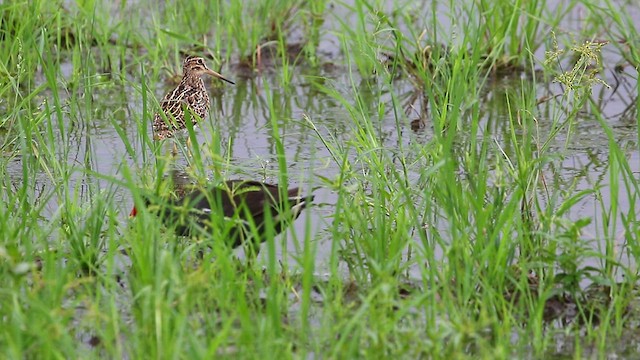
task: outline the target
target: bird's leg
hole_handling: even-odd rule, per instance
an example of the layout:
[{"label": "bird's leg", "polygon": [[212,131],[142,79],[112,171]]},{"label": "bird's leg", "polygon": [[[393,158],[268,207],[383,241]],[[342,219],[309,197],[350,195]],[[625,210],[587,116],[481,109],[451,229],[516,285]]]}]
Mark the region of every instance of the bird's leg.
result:
[{"label": "bird's leg", "polygon": [[174,158],[177,156],[178,150],[176,142],[174,140],[173,144],[173,148],[171,154],[173,159]]},{"label": "bird's leg", "polygon": [[243,246],[245,254],[245,265],[250,268],[251,268],[254,262],[257,258],[259,250],[260,243],[256,244],[255,239],[251,236],[244,236],[243,242]]},{"label": "bird's leg", "polygon": [[191,158],[193,157],[193,153],[192,155],[190,147],[191,145],[191,141],[189,136],[186,141],[187,155],[190,159]]}]

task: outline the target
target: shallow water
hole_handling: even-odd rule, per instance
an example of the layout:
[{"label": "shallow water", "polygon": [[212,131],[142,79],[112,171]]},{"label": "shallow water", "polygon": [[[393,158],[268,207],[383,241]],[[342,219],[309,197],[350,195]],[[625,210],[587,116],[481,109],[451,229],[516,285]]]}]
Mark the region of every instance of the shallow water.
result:
[{"label": "shallow water", "polygon": [[[284,142],[291,185],[310,189],[319,186],[318,176],[334,178],[340,170],[330,159],[330,154],[309,125],[310,120],[323,136],[334,136],[339,140],[348,141],[351,118],[339,102],[315,88],[314,77],[325,77],[327,85],[336,89],[348,99],[353,100],[352,86],[366,102],[368,94],[379,91],[375,84],[360,80],[355,73],[349,76],[340,47],[340,40],[329,30],[321,41],[319,52],[327,65],[316,70],[301,66],[296,67],[289,88],[282,89],[277,67],[251,78],[236,77],[232,69],[223,69],[224,73],[238,82],[235,86],[226,85],[212,97],[212,109],[209,117],[197,129],[197,138],[205,153],[216,132],[222,140],[223,152],[237,168],[225,174],[229,178],[253,178],[270,182],[277,181],[278,164],[270,117],[277,115],[280,135]],[[114,86],[106,80],[104,86],[96,85],[93,93],[94,111],[83,115],[81,105],[76,112],[63,113],[73,117],[64,119],[71,147],[58,135],[58,149],[66,149],[68,162],[105,174],[119,174],[121,166],[129,166],[137,172],[145,166],[129,158],[121,138],[114,128],[115,123],[125,131],[138,153],[142,151],[136,122],[152,120],[142,117],[141,89],[126,82]],[[574,191],[594,187],[594,182],[602,185],[603,203],[607,203],[609,141],[592,113],[585,109],[572,131],[571,142],[566,147],[561,134],[550,147],[558,149],[563,157],[560,168],[549,169],[546,180],[561,186],[574,185]],[[593,92],[619,146],[626,151],[633,172],[639,172],[635,103],[638,94],[634,82],[638,73],[628,65],[621,74],[612,69],[624,60],[614,46],[606,46],[603,52],[604,72],[598,76],[613,88],[596,85]],[[490,82],[482,106],[487,134],[508,151],[511,146],[502,134],[508,134],[509,115],[504,102],[504,93],[515,97],[533,79],[517,74]],[[411,131],[408,124],[399,131],[392,110],[391,97],[383,93],[387,110],[377,126],[381,143],[393,152],[400,144],[427,143],[433,134],[430,124],[417,132]],[[570,210],[572,220],[590,215],[594,220],[584,235],[597,240],[603,236],[597,221],[602,218],[601,208],[590,195]],[[330,240],[321,233],[330,221],[331,205],[311,209],[304,216],[311,217],[312,231],[318,241],[320,258],[330,247]],[[340,26],[337,19],[356,22],[346,8],[334,6],[323,27],[327,30]],[[114,198],[120,205],[122,220],[126,220],[132,201],[126,189],[116,189]],[[538,80],[537,97],[560,95],[564,91],[560,86]],[[579,29],[585,9],[577,6],[562,25],[568,29]],[[394,83],[395,92],[402,100],[409,97],[413,90],[408,80],[399,80]],[[331,204],[336,200],[331,191],[320,188],[315,191],[317,202]],[[149,85],[156,99],[160,99],[173,84],[155,83]],[[13,161],[7,169],[12,178],[19,182],[22,173],[20,161]],[[551,131],[549,118],[537,117],[541,138]],[[552,100],[539,106],[540,114],[556,111]],[[70,77],[73,71],[71,63],[64,63],[61,69],[61,76]],[[79,181],[92,181],[80,174],[72,175],[71,188]],[[47,187],[51,179],[44,175],[37,180],[38,187]],[[377,114],[377,97],[372,95],[369,111]],[[304,232],[305,217],[295,223],[296,232]],[[623,195],[619,199],[622,213],[628,211],[628,203]],[[49,215],[56,211],[58,203],[54,200],[48,208]],[[270,114],[269,101],[273,102],[277,114]],[[630,14],[638,14],[638,7],[628,6]],[[445,29],[451,24],[442,16],[442,25]],[[114,7],[111,12],[116,16],[123,9]],[[130,83],[137,84],[140,79],[132,78]],[[542,48],[536,56],[541,57],[545,53]],[[150,135],[150,123],[144,126]],[[406,146],[404,151],[412,151],[412,147]],[[409,120],[416,114],[408,114]],[[390,2],[389,7],[398,5]]]},{"label": "shallow water", "polygon": [[[300,238],[309,223],[317,248],[318,273],[324,272],[333,241],[325,231],[331,223],[332,205],[336,200],[335,193],[323,186],[318,177],[335,178],[340,170],[310,125],[310,120],[323,136],[330,136],[344,142],[349,141],[352,118],[340,103],[314,87],[315,77],[327,78],[325,85],[336,89],[349,100],[353,102],[352,87],[365,99],[370,99],[368,111],[374,114],[378,112],[377,96],[366,96],[378,90],[376,85],[349,74],[339,40],[334,33],[327,33],[320,44],[319,53],[327,65],[316,70],[303,66],[292,67],[294,72],[290,86],[283,90],[277,67],[250,78],[236,76],[233,65],[223,69],[223,73],[237,82],[235,86],[225,85],[219,94],[212,96],[212,108],[209,116],[196,131],[198,141],[205,154],[217,133],[224,153],[235,167],[225,172],[226,178],[250,178],[272,182],[277,182],[278,163],[270,116],[277,116],[280,136],[284,143],[290,186],[299,186],[309,191],[315,188],[316,202],[324,205],[310,208],[294,223],[293,230]],[[142,95],[137,77],[122,83],[94,87],[92,113],[64,112],[71,117],[62,119],[68,132],[63,135],[71,141],[62,140],[62,134],[56,134],[58,149],[65,149],[68,161],[80,167],[121,178],[122,166],[129,166],[134,173],[153,166],[152,160],[145,164],[130,157],[113,124],[118,125],[127,135],[137,153],[148,152],[142,148],[137,123],[145,121],[144,129],[151,134],[150,117],[143,117]],[[570,187],[574,193],[601,185],[602,201],[606,209],[611,200],[608,166],[609,140],[594,115],[585,108],[572,131],[571,142],[566,146],[564,136],[558,136],[550,146],[563,158],[558,167],[545,169],[544,176],[550,187]],[[614,72],[614,66],[623,60],[614,46],[608,45],[603,52],[605,71],[598,76],[612,88],[596,85],[593,91],[606,122],[612,129],[616,142],[624,151],[635,175],[640,171],[637,131],[637,71],[630,66],[626,66],[623,73]],[[533,80],[529,77],[518,74],[490,82],[482,105],[484,135],[492,137],[496,144],[509,152],[513,146],[508,139],[509,115],[503,95],[517,96]],[[416,114],[408,114],[406,124],[399,129],[393,113],[390,94],[383,94],[387,111],[376,126],[381,143],[388,149],[395,150],[401,143],[406,151],[412,151],[410,144],[427,144],[434,130],[427,120],[426,128],[412,132],[408,123]],[[573,205],[567,217],[574,220],[590,216],[593,220],[584,230],[583,237],[594,240],[593,247],[599,250],[602,246],[602,208],[593,194]],[[540,105],[536,120],[542,138],[551,131],[551,121],[543,116],[557,110],[557,103],[550,101]],[[133,202],[127,189],[114,187],[114,200],[118,203],[122,222],[126,222]],[[87,182],[98,182],[101,188],[112,188],[113,184],[78,172],[73,174],[69,187],[85,191]],[[561,86],[540,81],[535,89],[537,98],[563,94]],[[562,25],[567,29],[580,29],[584,8],[576,8]],[[394,82],[394,89],[400,98],[407,99],[413,90],[409,81],[401,79]],[[334,13],[323,26],[329,30],[338,27],[335,16],[349,21],[346,10],[336,5]],[[173,85],[159,82],[147,85],[154,91],[149,95],[159,100]],[[7,170],[13,181],[21,181],[22,165],[19,159],[8,164]],[[42,173],[35,182],[39,192],[51,186],[52,179]],[[618,197],[620,213],[632,211],[623,191]],[[52,198],[43,216],[48,217],[56,212],[59,203]],[[620,256],[624,256],[624,233],[615,234]],[[72,63],[64,63],[61,76],[72,77]],[[630,13],[640,23],[638,7],[626,4]],[[287,236],[289,252],[296,248],[293,236]],[[583,265],[602,266],[594,258]],[[541,60],[545,53],[543,48],[535,56]],[[441,25],[448,30],[449,23],[444,17]],[[274,103],[275,115],[270,112],[269,101]],[[632,259],[622,258],[622,263],[633,264]],[[623,229],[621,220],[618,216],[617,229]],[[295,256],[290,254],[289,263],[295,263]],[[280,249],[277,256],[286,256]],[[446,224],[437,224],[444,229]]]}]

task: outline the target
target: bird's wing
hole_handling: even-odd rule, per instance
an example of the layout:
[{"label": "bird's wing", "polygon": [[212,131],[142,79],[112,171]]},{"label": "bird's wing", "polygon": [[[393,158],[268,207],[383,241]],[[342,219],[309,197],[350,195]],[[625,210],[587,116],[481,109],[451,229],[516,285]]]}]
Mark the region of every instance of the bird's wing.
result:
[{"label": "bird's wing", "polygon": [[255,181],[229,181],[221,186],[212,187],[204,191],[197,189],[190,193],[177,203],[186,204],[202,214],[208,216],[212,213],[227,218],[238,218],[245,221],[251,215],[257,222],[261,222],[268,207],[272,212],[272,217],[283,211],[282,207],[287,205],[292,207],[305,202],[306,198],[299,196],[298,189],[292,189],[287,192],[287,198],[279,199],[279,190],[278,186]]},{"label": "bird's wing", "polygon": [[159,113],[155,114],[153,125],[153,129],[155,133],[159,133],[180,128],[182,127],[181,123],[183,120],[183,102],[179,101],[163,101],[161,104],[162,111],[164,112],[165,116]]}]

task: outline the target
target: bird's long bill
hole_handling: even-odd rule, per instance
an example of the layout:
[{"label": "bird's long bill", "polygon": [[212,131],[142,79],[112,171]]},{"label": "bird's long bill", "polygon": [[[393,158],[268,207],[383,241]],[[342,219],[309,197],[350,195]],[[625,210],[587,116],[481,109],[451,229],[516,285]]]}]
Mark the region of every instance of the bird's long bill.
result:
[{"label": "bird's long bill", "polygon": [[235,85],[236,84],[232,81],[227,79],[222,75],[208,68],[206,69],[206,73],[210,75],[220,79],[231,84]]}]

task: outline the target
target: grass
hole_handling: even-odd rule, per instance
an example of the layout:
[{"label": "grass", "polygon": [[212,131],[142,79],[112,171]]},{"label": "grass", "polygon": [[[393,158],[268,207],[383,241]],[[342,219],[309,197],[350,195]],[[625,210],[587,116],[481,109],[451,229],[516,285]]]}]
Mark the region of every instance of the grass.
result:
[{"label": "grass", "polygon": [[[406,1],[379,2],[359,0],[351,2],[258,1],[250,7],[238,3],[184,2],[157,9],[141,3],[23,1],[0,5],[0,176],[0,238],[0,347],[3,357],[130,358],[295,357],[510,358],[635,356],[637,341],[627,335],[637,322],[638,235],[636,162],[638,152],[637,89],[634,6],[624,11],[608,0],[601,4],[571,1],[551,11],[546,1],[437,3],[423,8]],[[129,220],[130,206],[146,189],[164,189],[163,176],[174,166],[189,167],[199,182],[248,177],[315,191],[317,205],[297,221],[293,230],[264,244],[255,258],[208,238],[180,238],[147,211]],[[185,53],[206,54],[212,67],[238,82],[234,87],[212,83],[212,115],[196,129],[190,129],[194,155],[171,159],[149,136],[149,124]],[[569,19],[579,8],[587,13],[578,27]]]}]

